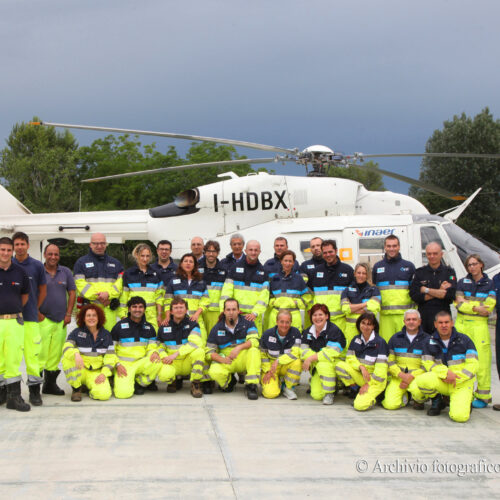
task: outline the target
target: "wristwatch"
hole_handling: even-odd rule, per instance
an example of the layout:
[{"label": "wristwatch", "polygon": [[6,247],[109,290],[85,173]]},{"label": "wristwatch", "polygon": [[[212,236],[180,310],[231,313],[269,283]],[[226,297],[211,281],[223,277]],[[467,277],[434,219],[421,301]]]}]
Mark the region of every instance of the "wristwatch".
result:
[{"label": "wristwatch", "polygon": [[428,294],[429,293],[429,289],[427,286],[425,289],[425,294]]}]

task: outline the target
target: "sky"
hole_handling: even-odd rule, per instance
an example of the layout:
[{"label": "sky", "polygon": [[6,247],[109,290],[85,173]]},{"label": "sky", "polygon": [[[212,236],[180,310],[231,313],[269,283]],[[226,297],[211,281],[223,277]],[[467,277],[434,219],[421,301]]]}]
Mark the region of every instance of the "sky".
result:
[{"label": "sky", "polygon": [[[317,143],[345,153],[423,153],[427,139],[446,121],[464,112],[472,117],[487,106],[496,118],[500,117],[499,6],[498,0],[422,0],[418,2],[362,0],[252,0],[155,0],[141,1],[119,0],[3,0],[0,4],[1,77],[0,82],[0,143],[2,148],[15,122],[29,121],[35,114],[45,121],[185,133],[228,138],[301,149]],[[418,179],[420,159],[389,159],[379,161],[380,167]],[[165,139],[155,139],[159,150],[166,151],[171,143],[182,153],[189,144]],[[75,131],[79,143],[86,146],[104,133]],[[302,168],[291,163],[285,167],[272,165],[278,173],[303,176]],[[386,188],[407,194],[408,185],[384,177]],[[241,148],[238,153],[257,158],[268,154]]]}]

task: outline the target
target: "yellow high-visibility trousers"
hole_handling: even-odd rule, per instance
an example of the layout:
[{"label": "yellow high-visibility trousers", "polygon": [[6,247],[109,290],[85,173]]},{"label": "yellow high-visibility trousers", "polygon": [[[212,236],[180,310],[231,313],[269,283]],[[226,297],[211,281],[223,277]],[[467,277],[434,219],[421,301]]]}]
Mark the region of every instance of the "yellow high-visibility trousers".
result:
[{"label": "yellow high-visibility trousers", "polygon": [[281,393],[281,385],[283,381],[288,389],[292,389],[299,383],[300,379],[302,363],[300,359],[297,359],[285,365],[279,365],[275,374],[268,383],[264,383],[261,377],[262,395],[266,398],[270,398],[270,399],[278,397]]}]

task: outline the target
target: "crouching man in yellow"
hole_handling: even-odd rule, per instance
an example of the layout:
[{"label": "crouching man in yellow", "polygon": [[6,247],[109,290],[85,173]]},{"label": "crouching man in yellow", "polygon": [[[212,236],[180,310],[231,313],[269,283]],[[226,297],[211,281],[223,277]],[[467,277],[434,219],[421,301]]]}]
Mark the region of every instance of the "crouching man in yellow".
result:
[{"label": "crouching man in yellow", "polygon": [[194,398],[202,398],[201,381],[203,376],[205,353],[199,324],[195,321],[190,320],[188,313],[188,304],[183,298],[173,298],[170,303],[170,311],[168,324],[160,326],[158,333],[158,339],[160,344],[159,353],[161,360],[161,366],[158,376],[159,380],[168,383],[167,392],[174,393],[182,387],[182,377],[190,376],[191,384],[191,393]]},{"label": "crouching man in yellow", "polygon": [[303,331],[301,346],[303,363],[302,367],[303,371],[311,371],[311,397],[316,400],[322,400],[323,404],[328,405],[333,404],[336,387],[336,379],[335,366],[345,347],[346,341],[343,333],[334,323],[330,322],[330,314],[328,308],[325,304],[316,303],[309,311],[312,326]]},{"label": "crouching man in yellow", "polygon": [[449,415],[452,420],[459,422],[465,422],[469,419],[474,387],[475,377],[478,367],[478,354],[474,344],[468,336],[460,333],[454,328],[452,318],[449,312],[443,311],[436,315],[435,323],[436,331],[424,346],[423,365],[427,372],[418,376],[409,388],[415,401],[424,402],[426,398],[432,398],[432,405],[427,414],[431,416],[437,416],[445,406],[441,395],[450,396],[450,410]]},{"label": "crouching man in yellow", "polygon": [[114,392],[116,398],[130,398],[133,394],[144,395],[145,387],[150,385],[155,379],[161,367],[156,332],[153,325],[145,320],[146,303],[143,297],[134,296],[127,301],[128,316],[116,324],[111,331],[112,338],[115,343],[115,348],[118,360],[114,380]]},{"label": "crouching man in yellow", "polygon": [[[404,312],[404,323],[405,325],[401,331],[393,335],[389,341],[388,346],[389,351],[388,366],[391,377],[388,385],[385,391],[385,397],[382,403],[383,407],[389,410],[394,410],[404,407],[408,402],[408,388],[418,375],[422,374],[425,371],[422,365],[422,359],[424,347],[430,336],[422,330],[421,325],[422,321],[419,311],[414,309],[410,309]],[[413,406],[415,410],[424,410],[423,404],[414,401]]]},{"label": "crouching man in yellow", "polygon": [[232,392],[236,382],[235,373],[245,373],[245,386],[248,400],[258,400],[257,386],[260,378],[261,360],[259,346],[258,331],[254,322],[246,319],[241,314],[238,301],[234,299],[227,299],[224,303],[224,311],[218,323],[212,328],[207,341],[207,360],[212,362],[208,373],[211,379],[217,382],[224,392]]},{"label": "crouching man in yellow", "polygon": [[82,386],[88,388],[90,398],[100,400],[106,400],[110,398],[112,393],[108,379],[111,375],[117,360],[111,335],[103,326],[106,320],[103,310],[95,304],[89,304],[82,307],[77,316],[77,328],[70,333],[63,348],[62,366],[68,382],[73,389],[71,400],[75,402],[82,401]]},{"label": "crouching man in yellow", "polygon": [[364,411],[372,408],[383,393],[387,383],[388,355],[388,348],[386,342],[378,333],[378,322],[374,314],[370,312],[360,314],[356,322],[357,329],[360,333],[353,338],[348,349],[345,361],[339,361],[336,366],[336,373],[346,387],[350,387],[350,397],[354,398],[354,408],[359,411]]},{"label": "crouching man in yellow", "polygon": [[301,366],[301,332],[296,328],[291,326],[292,318],[290,311],[282,309],[278,313],[276,326],[267,330],[263,334],[260,342],[261,352],[261,367],[263,375],[261,379],[262,389],[262,395],[267,398],[277,398],[281,393],[282,382],[284,383],[283,394],[287,399],[294,400],[298,398],[293,388],[300,382]]}]

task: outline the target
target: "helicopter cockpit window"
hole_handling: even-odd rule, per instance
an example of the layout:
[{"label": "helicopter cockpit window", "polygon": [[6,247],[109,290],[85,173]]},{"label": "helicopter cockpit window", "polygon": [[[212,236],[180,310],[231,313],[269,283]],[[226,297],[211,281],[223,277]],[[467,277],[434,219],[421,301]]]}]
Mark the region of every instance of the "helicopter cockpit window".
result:
[{"label": "helicopter cockpit window", "polygon": [[420,229],[421,239],[422,261],[423,265],[428,264],[425,249],[428,244],[432,242],[436,242],[440,244],[444,250],[444,254],[443,259],[446,265],[450,265],[449,260],[447,257],[446,249],[444,244],[435,226],[422,226]]},{"label": "helicopter cockpit window", "polygon": [[364,262],[368,263],[372,267],[377,262],[384,256],[384,238],[359,238],[359,253],[358,251],[359,258],[359,262]]},{"label": "helicopter cockpit window", "polygon": [[451,223],[442,225],[453,243],[456,247],[460,258],[464,264],[467,256],[473,253],[479,254],[485,263],[485,269],[488,269],[498,265],[500,262],[500,258],[498,253],[499,249],[495,247],[491,248],[481,241],[468,233],[454,223]]}]

